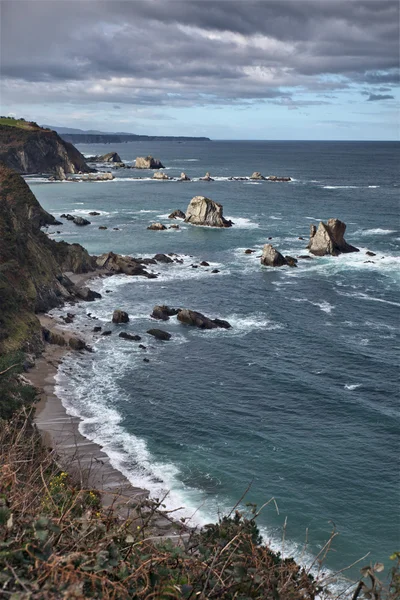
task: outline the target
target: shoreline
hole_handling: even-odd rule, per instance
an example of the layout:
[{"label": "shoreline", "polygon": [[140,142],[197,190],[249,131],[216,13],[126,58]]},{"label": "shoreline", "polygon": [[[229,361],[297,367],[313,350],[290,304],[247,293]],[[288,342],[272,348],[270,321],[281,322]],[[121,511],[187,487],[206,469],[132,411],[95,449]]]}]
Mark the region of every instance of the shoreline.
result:
[{"label": "shoreline", "polygon": [[[144,511],[151,511],[151,500],[149,490],[137,487],[128,480],[125,475],[111,465],[109,456],[102,450],[101,446],[82,435],[79,430],[81,418],[69,415],[60,398],[55,391],[58,368],[67,354],[77,352],[65,346],[60,346],[46,343],[43,353],[36,359],[34,367],[25,374],[26,379],[39,391],[39,399],[35,405],[34,422],[41,434],[44,444],[53,451],[63,468],[79,481],[82,487],[99,490],[104,509],[113,506],[121,518],[137,520],[141,518],[135,508],[140,503],[148,504]],[[159,539],[166,538],[175,540],[178,544],[184,534],[188,534],[190,528],[171,518],[167,513],[157,508],[151,520],[151,530],[154,537]],[[71,336],[80,335],[79,330],[74,330],[73,326],[59,328],[62,322],[47,314],[36,315],[42,326],[68,340]],[[66,274],[79,286],[104,273],[98,271],[78,275]]]}]

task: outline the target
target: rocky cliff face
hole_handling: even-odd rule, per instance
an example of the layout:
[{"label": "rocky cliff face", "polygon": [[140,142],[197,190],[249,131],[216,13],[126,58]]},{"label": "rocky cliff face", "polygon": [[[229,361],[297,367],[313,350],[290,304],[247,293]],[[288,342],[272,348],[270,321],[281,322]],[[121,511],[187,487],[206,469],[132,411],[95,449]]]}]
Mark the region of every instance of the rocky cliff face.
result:
[{"label": "rocky cliff face", "polygon": [[47,310],[63,303],[65,299],[73,298],[76,291],[75,286],[62,272],[69,270],[80,272],[95,269],[94,260],[81,246],[58,243],[50,239],[40,229],[43,225],[56,223],[54,217],[43,210],[23,178],[4,165],[0,164],[0,354],[20,348],[36,351],[41,346],[40,324],[34,313]]},{"label": "rocky cliff face", "polygon": [[84,157],[72,144],[61,139],[56,132],[37,127],[28,129],[4,125],[0,125],[0,161],[21,174],[46,173],[60,177],[60,173],[63,174],[93,171],[87,165]]}]

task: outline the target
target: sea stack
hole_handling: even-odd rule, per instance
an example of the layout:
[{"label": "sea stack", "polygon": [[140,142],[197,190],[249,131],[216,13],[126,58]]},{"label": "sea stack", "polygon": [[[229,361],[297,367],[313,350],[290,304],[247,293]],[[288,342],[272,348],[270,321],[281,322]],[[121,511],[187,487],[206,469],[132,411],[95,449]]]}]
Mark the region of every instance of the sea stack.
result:
[{"label": "sea stack", "polygon": [[137,157],[135,163],[135,168],[142,169],[157,169],[164,168],[164,166],[159,159],[156,159],[149,155],[150,156],[144,157]]},{"label": "sea stack", "polygon": [[230,227],[233,225],[232,221],[228,220],[223,217],[223,206],[204,196],[195,196],[190,202],[186,211],[186,215],[185,222],[197,225],[216,227]]},{"label": "sea stack", "polygon": [[320,256],[328,255],[337,256],[342,253],[358,252],[359,249],[347,243],[344,239],[344,235],[346,228],[346,224],[337,219],[332,218],[325,223],[321,221],[317,229],[315,225],[310,225],[310,240],[307,248],[313,255]]}]

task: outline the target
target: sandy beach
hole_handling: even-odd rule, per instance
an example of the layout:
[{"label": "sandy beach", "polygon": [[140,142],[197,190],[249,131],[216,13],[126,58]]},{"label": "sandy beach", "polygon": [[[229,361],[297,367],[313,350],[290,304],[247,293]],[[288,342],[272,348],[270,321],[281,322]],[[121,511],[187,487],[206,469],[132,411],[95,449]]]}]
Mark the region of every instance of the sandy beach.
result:
[{"label": "sandy beach", "polygon": [[[26,374],[26,378],[39,390],[39,400],[36,406],[35,422],[43,437],[44,443],[54,450],[61,466],[80,482],[83,487],[96,489],[101,493],[103,506],[118,505],[118,514],[123,518],[139,519],[134,506],[149,497],[149,492],[130,483],[127,478],[110,464],[110,459],[100,447],[83,436],[79,430],[80,419],[68,414],[60,399],[55,392],[57,370],[66,354],[74,351],[65,346],[46,344],[44,352],[36,361],[35,366]],[[158,512],[153,516],[151,529],[155,537],[164,537],[180,539],[181,535],[187,528],[164,513]],[[81,337],[81,332],[72,328],[60,327],[61,321],[50,315],[37,315],[42,326],[64,337],[66,341],[72,336]],[[93,277],[93,273],[71,277],[75,283],[81,285]]]}]

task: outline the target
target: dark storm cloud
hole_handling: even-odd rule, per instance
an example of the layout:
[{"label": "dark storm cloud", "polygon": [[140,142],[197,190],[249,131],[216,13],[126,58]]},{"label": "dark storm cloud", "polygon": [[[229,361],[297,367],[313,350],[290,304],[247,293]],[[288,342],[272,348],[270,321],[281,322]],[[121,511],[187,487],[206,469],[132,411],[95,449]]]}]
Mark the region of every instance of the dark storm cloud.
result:
[{"label": "dark storm cloud", "polygon": [[294,90],[318,94],[347,89],[354,83],[371,86],[394,85],[398,84],[399,8],[397,0],[342,1],[338,0],[313,1],[303,0],[234,2],[227,0],[210,1],[152,0],[131,1],[89,0],[84,1],[2,0],[1,5],[1,73],[4,80],[2,93],[8,101],[37,102],[102,102],[142,105],[173,105],[182,106],[247,102],[258,100],[280,102],[289,107],[305,105],[308,100],[294,101]]},{"label": "dark storm cloud", "polygon": [[370,94],[367,100],[368,101],[378,101],[389,100],[394,99],[394,96],[392,95]]}]

